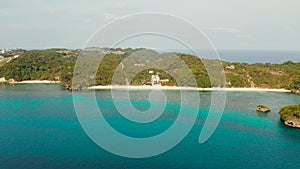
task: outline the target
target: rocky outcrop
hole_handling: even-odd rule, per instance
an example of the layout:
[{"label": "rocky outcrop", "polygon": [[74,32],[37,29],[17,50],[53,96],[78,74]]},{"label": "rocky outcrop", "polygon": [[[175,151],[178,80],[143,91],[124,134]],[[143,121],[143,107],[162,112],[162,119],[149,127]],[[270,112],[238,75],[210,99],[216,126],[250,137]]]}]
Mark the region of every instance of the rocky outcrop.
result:
[{"label": "rocky outcrop", "polygon": [[83,90],[83,89],[82,85],[77,86],[79,87],[75,87],[72,85],[65,85],[65,87],[67,90],[74,91],[79,91]]},{"label": "rocky outcrop", "polygon": [[6,80],[6,79],[7,78],[4,77],[0,78],[0,84],[4,84],[11,83],[12,84],[17,82],[13,79]]},{"label": "rocky outcrop", "polygon": [[6,81],[5,77],[1,77],[3,78],[0,78],[0,83],[7,83],[7,79]]},{"label": "rocky outcrop", "polygon": [[286,121],[282,120],[283,121],[285,125],[295,128],[300,128],[300,120],[294,120],[296,119],[292,120],[284,120]]},{"label": "rocky outcrop", "polygon": [[296,94],[300,94],[300,90],[291,90],[291,92]]},{"label": "rocky outcrop", "polygon": [[286,125],[295,128],[300,128],[300,104],[296,105],[294,105],[286,106],[282,107],[279,112],[281,121]]},{"label": "rocky outcrop", "polygon": [[258,112],[262,112],[265,113],[270,111],[270,109],[266,106],[262,105],[258,105],[256,108],[256,109]]}]

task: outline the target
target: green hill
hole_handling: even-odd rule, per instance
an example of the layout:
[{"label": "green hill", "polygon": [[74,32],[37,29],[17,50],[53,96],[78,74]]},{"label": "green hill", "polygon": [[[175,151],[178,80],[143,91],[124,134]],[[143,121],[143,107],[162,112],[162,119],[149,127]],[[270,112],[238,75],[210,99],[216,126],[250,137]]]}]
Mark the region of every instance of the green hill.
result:
[{"label": "green hill", "polygon": [[[120,68],[120,63],[124,64],[129,73],[139,67],[144,70],[132,77],[131,85],[141,85],[150,81],[149,70],[159,74],[161,79],[169,79],[162,85],[179,85],[176,83],[187,84],[191,84],[186,76],[187,72],[187,68],[181,68],[179,64],[178,60],[182,60],[194,74],[196,81],[198,87],[212,87],[208,74],[201,60],[193,55],[174,53],[175,57],[161,57],[160,62],[155,61],[159,55],[152,51],[150,53],[155,59],[149,59],[144,63],[140,60],[138,60],[138,56],[134,56],[132,60],[127,62],[122,61],[135,52],[137,52],[141,49],[132,49],[114,49],[115,52],[107,54],[98,68],[98,71],[95,77],[91,77],[96,83],[96,85],[108,85],[112,83],[113,75],[117,76],[115,72]],[[28,80],[59,80],[65,85],[70,85],[72,81],[74,65],[80,50],[56,49],[49,49],[47,50],[39,50],[23,51],[18,58],[8,57],[2,58],[0,62],[0,78],[13,79],[17,81]],[[226,77],[227,87],[253,87],[276,88],[280,88],[300,90],[300,63],[294,63],[289,61],[282,64],[255,64],[222,62]],[[210,60],[204,60],[212,64],[217,64],[217,62]],[[154,64],[159,69],[147,69],[147,67],[153,67]],[[145,55],[145,59],[150,57],[142,52],[139,55]],[[177,79],[172,78],[171,74],[176,75]],[[124,84],[123,80],[116,83]],[[135,64],[131,63],[133,59]],[[95,54],[98,52],[95,49]],[[119,76],[122,77],[121,73]]]}]

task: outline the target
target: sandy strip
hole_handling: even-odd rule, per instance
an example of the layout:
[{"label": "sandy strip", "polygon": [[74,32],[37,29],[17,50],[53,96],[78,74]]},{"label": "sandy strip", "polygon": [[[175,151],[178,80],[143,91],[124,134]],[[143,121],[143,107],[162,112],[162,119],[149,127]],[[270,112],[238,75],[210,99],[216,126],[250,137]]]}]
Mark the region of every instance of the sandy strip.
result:
[{"label": "sandy strip", "polygon": [[281,89],[277,89],[259,88],[204,88],[186,87],[167,86],[114,86],[108,85],[110,86],[94,86],[87,88],[92,90],[111,89],[117,89],[144,90],[187,90],[206,91],[236,91],[262,92],[291,92],[291,90]]},{"label": "sandy strip", "polygon": [[18,82],[13,82],[11,83],[22,84],[55,84],[60,83],[60,81],[56,81],[42,80],[27,80]]}]

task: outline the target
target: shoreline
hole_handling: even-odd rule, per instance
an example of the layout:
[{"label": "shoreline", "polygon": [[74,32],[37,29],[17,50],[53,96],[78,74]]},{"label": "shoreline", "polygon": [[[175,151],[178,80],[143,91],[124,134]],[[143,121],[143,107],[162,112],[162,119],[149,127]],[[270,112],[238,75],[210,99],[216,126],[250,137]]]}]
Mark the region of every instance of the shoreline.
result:
[{"label": "shoreline", "polygon": [[140,90],[184,90],[203,91],[236,91],[255,92],[274,92],[289,93],[293,92],[291,90],[283,89],[278,89],[260,88],[205,88],[187,87],[168,86],[116,86],[109,85],[105,86],[94,86],[88,87],[88,90],[100,90],[119,89]]},{"label": "shoreline", "polygon": [[[243,87],[223,88],[217,88],[219,87],[213,88],[204,88],[188,87],[168,86],[133,86],[113,85],[98,85],[96,86],[92,86],[87,88],[87,90],[109,90],[113,89],[122,90],[128,90],[126,89],[133,90],[180,90],[201,91],[222,91],[231,92],[229,91],[238,92],[273,92],[288,93],[292,93],[292,90],[288,90],[283,88],[278,89],[266,88],[251,88]],[[23,81],[18,81],[8,82],[8,84],[58,84],[62,83],[60,81],[40,80],[27,80]]]},{"label": "shoreline", "polygon": [[57,84],[61,83],[60,81],[56,81],[44,80],[27,80],[23,81],[19,81],[19,82],[17,81],[13,82],[9,82],[9,84]]}]

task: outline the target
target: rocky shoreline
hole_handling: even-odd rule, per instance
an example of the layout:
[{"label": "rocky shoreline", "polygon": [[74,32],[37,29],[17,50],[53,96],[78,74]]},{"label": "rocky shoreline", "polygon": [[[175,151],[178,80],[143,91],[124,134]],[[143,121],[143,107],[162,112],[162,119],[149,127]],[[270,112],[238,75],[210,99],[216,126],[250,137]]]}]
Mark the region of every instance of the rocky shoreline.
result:
[{"label": "rocky shoreline", "polygon": [[300,94],[300,90],[291,90],[291,93],[298,94]]},{"label": "rocky shoreline", "polygon": [[300,104],[296,105],[291,105],[282,107],[279,112],[281,121],[287,126],[295,128],[299,128],[300,130]]},{"label": "rocky shoreline", "polygon": [[270,111],[270,108],[266,106],[262,105],[258,105],[256,108],[256,111],[264,113],[266,113]]},{"label": "rocky shoreline", "polygon": [[287,126],[300,129],[300,120],[283,120],[281,119],[282,122]]}]

